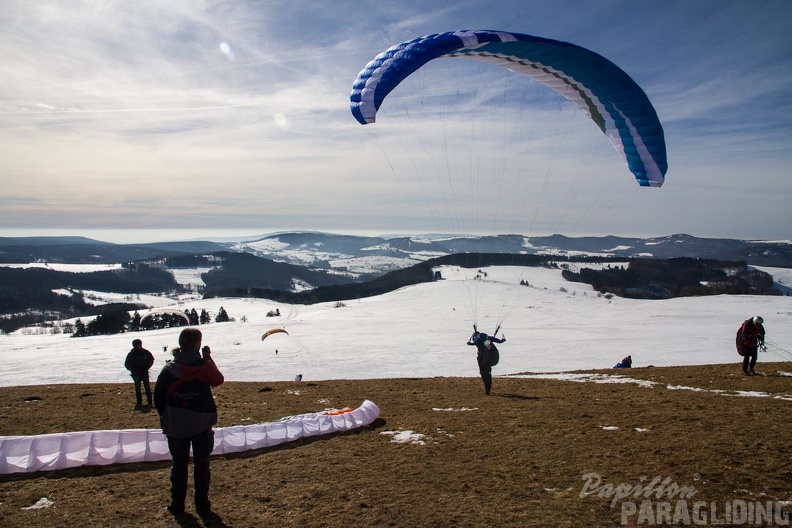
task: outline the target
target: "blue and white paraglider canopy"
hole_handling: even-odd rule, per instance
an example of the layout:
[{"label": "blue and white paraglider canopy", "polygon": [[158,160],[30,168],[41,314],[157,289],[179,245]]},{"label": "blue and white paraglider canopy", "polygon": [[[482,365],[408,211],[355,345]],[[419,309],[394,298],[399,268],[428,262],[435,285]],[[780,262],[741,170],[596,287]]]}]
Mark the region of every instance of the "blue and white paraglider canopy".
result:
[{"label": "blue and white paraglider canopy", "polygon": [[664,132],[655,110],[644,91],[630,76],[609,60],[594,52],[573,44],[524,34],[485,30],[481,31],[457,31],[425,36],[395,45],[376,56],[360,73],[353,85],[350,97],[352,114],[362,125],[373,123],[380,107],[390,92],[411,74],[434,59],[461,57],[494,64],[536,80],[565,97],[593,120],[622,156],[639,184],[643,186],[661,187],[668,167]]}]

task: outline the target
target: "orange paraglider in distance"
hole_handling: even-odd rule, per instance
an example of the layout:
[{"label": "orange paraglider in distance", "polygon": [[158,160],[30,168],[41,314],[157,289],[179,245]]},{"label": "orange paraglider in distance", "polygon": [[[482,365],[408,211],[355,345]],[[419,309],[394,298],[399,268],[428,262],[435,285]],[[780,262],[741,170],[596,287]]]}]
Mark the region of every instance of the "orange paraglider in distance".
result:
[{"label": "orange paraglider in distance", "polygon": [[269,330],[268,330],[262,335],[261,339],[262,341],[266,339],[269,335],[277,333],[285,333],[289,335],[287,331],[285,329],[281,328],[274,328]]}]

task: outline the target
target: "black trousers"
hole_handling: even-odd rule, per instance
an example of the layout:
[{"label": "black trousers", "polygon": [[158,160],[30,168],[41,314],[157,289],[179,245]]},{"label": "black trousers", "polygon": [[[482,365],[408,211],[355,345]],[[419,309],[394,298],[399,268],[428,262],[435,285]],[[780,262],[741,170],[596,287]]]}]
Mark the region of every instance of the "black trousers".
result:
[{"label": "black trousers", "polygon": [[188,481],[188,468],[190,456],[190,446],[192,448],[194,471],[194,499],[196,504],[203,504],[208,503],[208,497],[210,481],[210,464],[209,460],[214,444],[214,431],[210,429],[192,437],[180,438],[167,437],[169,449],[172,457],[172,466],[170,475],[171,487],[171,497],[172,501],[183,504],[186,498]]},{"label": "black trousers", "polygon": [[492,367],[486,364],[486,360],[485,362],[479,361],[479,369],[481,378],[483,382],[485,388],[486,394],[490,394],[490,392],[492,385]]},{"label": "black trousers", "polygon": [[144,375],[137,375],[133,376],[134,388],[135,388],[136,402],[138,405],[142,405],[142,400],[141,383],[147,399],[147,403],[152,404],[152,395],[148,373]]},{"label": "black trousers", "polygon": [[743,347],[743,361],[742,368],[744,373],[748,373],[748,372],[753,370],[757,361],[758,355],[758,351],[756,347],[752,349],[747,347]]}]

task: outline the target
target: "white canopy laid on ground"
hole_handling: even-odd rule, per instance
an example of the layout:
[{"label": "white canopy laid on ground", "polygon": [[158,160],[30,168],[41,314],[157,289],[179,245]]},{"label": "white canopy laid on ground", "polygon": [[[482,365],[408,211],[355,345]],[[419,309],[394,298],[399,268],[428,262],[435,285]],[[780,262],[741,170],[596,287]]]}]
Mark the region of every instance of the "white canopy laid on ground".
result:
[{"label": "white canopy laid on ground", "polygon": [[[12,436],[0,437],[0,474],[56,470],[89,465],[102,465],[170,460],[170,455],[166,438],[160,430],[150,429],[128,429],[73,432],[28,436]],[[346,409],[339,411],[302,414],[267,423],[216,428],[213,455],[221,455],[269,447],[307,437],[350,430],[370,424],[379,417],[379,409],[373,402],[366,400],[356,409]]]}]

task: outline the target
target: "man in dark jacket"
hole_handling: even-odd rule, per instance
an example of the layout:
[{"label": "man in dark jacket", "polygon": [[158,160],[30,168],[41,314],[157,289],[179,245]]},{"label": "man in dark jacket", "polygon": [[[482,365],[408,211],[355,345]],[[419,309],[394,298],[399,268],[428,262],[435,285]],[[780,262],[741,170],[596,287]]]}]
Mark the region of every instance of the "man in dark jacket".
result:
[{"label": "man in dark jacket", "polygon": [[159,375],[155,386],[154,403],[159,414],[162,429],[167,438],[172,459],[171,480],[171,502],[167,509],[174,515],[181,515],[184,511],[187,490],[190,450],[192,446],[194,472],[194,500],[198,514],[207,513],[212,509],[209,499],[210,471],[209,458],[214,446],[214,432],[211,427],[217,423],[217,411],[211,388],[223,383],[224,377],[213,361],[209,347],[205,345],[201,351],[202,333],[196,328],[185,328],[180,335],[178,348],[174,349],[174,359],[168,362]]},{"label": "man in dark jacket", "polygon": [[136,399],[136,407],[140,408],[142,404],[141,383],[143,386],[147,399],[147,403],[149,407],[152,405],[152,393],[149,380],[149,370],[154,362],[154,357],[150,352],[142,347],[142,342],[139,338],[132,341],[133,348],[127,355],[124,365],[127,370],[129,370],[134,383]]},{"label": "man in dark jacket", "polygon": [[738,353],[743,356],[742,369],[745,376],[756,375],[754,369],[758,356],[758,347],[764,344],[765,334],[765,330],[763,326],[763,317],[756,316],[743,322],[737,334],[737,343]]},{"label": "man in dark jacket", "polygon": [[493,343],[501,343],[505,342],[505,337],[501,339],[482,333],[475,331],[466,344],[470,346],[477,346],[477,360],[482,381],[484,385],[486,394],[490,395],[492,383],[492,377],[491,370],[494,365],[496,365],[499,359],[499,352]]}]

